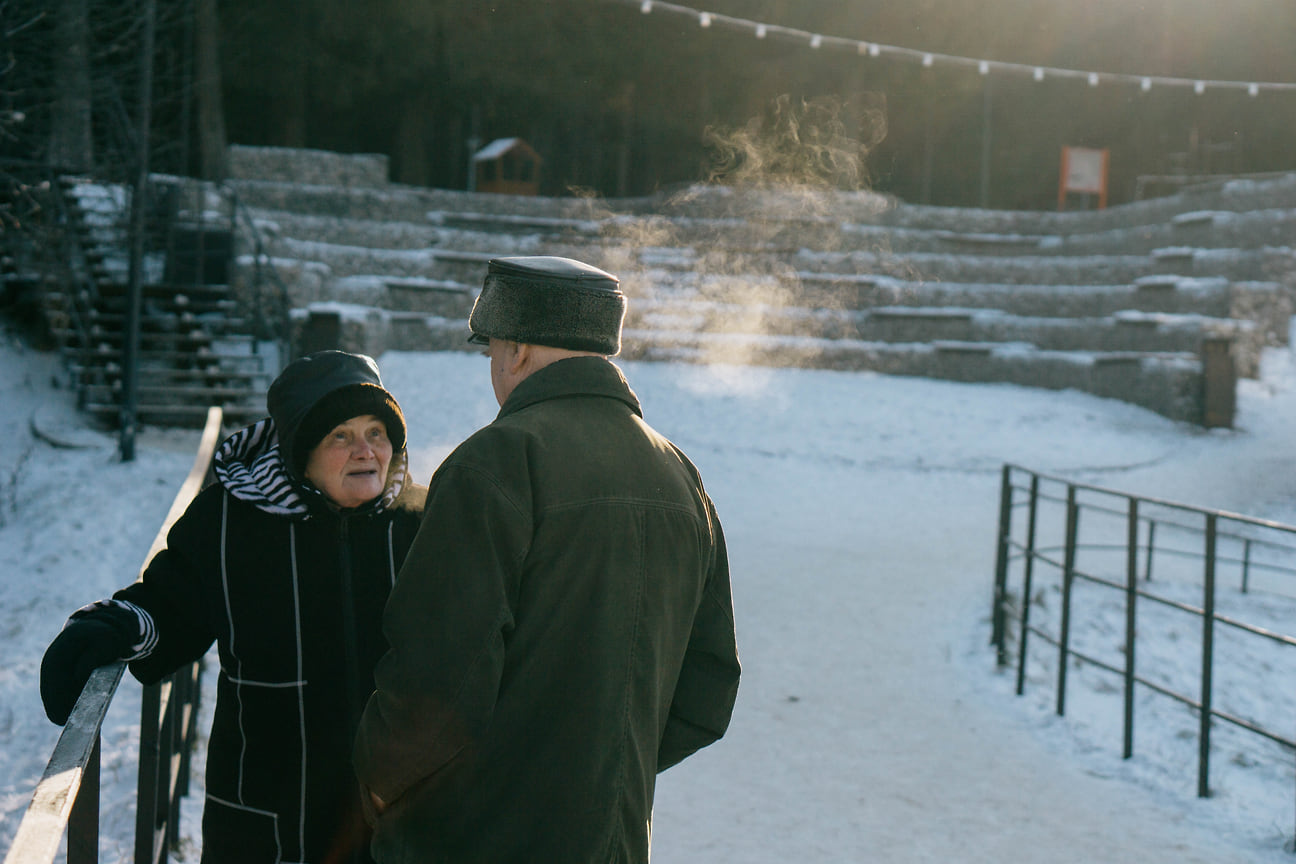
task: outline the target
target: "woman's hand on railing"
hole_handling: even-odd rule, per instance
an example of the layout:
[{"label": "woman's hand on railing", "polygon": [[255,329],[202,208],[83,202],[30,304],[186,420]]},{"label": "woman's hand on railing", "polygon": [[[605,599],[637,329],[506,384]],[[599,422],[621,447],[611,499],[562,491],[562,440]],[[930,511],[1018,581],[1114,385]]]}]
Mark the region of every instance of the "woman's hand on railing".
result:
[{"label": "woman's hand on railing", "polygon": [[96,609],[87,613],[74,615],[46,650],[41,666],[40,691],[46,713],[50,720],[59,725],[65,724],[86,683],[94,669],[130,655],[138,636],[138,628],[130,614],[111,609]]}]

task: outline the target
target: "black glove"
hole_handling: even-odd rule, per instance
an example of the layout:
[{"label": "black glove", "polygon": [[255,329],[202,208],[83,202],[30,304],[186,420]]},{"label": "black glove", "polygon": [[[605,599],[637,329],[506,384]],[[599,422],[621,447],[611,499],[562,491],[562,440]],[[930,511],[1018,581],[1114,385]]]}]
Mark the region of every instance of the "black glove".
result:
[{"label": "black glove", "polygon": [[100,605],[74,614],[63,629],[46,650],[41,664],[40,691],[46,714],[51,721],[59,725],[65,724],[93,669],[131,655],[133,646],[139,639],[139,622],[132,612],[118,607]]}]

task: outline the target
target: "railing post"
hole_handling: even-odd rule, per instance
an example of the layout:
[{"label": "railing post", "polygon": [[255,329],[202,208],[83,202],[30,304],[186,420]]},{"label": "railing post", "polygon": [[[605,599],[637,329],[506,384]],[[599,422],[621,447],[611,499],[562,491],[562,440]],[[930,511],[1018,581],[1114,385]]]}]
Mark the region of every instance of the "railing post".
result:
[{"label": "railing post", "polygon": [[1242,568],[1241,591],[1244,594],[1249,592],[1249,572],[1252,542],[1250,538],[1246,538],[1244,542]]},{"label": "railing post", "polygon": [[182,689],[179,685],[180,673],[176,672],[169,677],[164,688],[164,703],[160,720],[159,741],[165,744],[164,758],[160,763],[159,790],[161,794],[158,801],[157,812],[162,822],[160,831],[156,833],[158,849],[158,861],[163,864],[169,860],[169,853],[178,840],[179,801],[175,791],[178,784],[177,770],[180,762],[180,750],[178,743],[179,700]]},{"label": "railing post", "polygon": [[137,781],[135,847],[134,861],[138,864],[153,864],[157,861],[155,834],[157,822],[157,807],[159,784],[160,743],[158,721],[161,704],[161,684],[153,684],[142,687],[140,722],[139,768]]},{"label": "railing post", "polygon": [[1155,540],[1155,535],[1156,523],[1153,519],[1148,521],[1148,542],[1145,559],[1145,570],[1144,579],[1148,582],[1152,581],[1152,564]]},{"label": "railing post", "polygon": [[1127,759],[1133,755],[1134,693],[1135,678],[1136,610],[1138,566],[1137,560],[1138,544],[1138,499],[1131,496],[1128,501],[1127,548],[1127,565],[1124,694],[1124,726],[1123,757]]},{"label": "railing post", "polygon": [[101,735],[96,732],[92,749],[84,769],[80,787],[69,814],[67,856],[67,864],[91,864],[98,861],[100,810],[101,748]]},{"label": "railing post", "polygon": [[1005,666],[1007,660],[1005,643],[1006,639],[1005,620],[1006,616],[1007,576],[1011,533],[1012,505],[1013,491],[1011,477],[1012,469],[1010,465],[1005,464],[1002,469],[1000,497],[999,523],[992,614],[992,631],[991,640],[996,649],[996,662],[999,667]]},{"label": "railing post", "polygon": [[176,792],[176,796],[187,796],[189,792],[190,769],[192,752],[192,741],[196,741],[202,665],[200,661],[192,664],[183,672],[183,695],[181,703],[184,712],[180,745],[181,764]]},{"label": "railing post", "polygon": [[1033,572],[1035,557],[1035,543],[1038,506],[1039,475],[1032,473],[1029,495],[1028,524],[1026,542],[1021,611],[1019,629],[1019,641],[1016,692],[1019,696],[1023,694],[1027,656],[1029,625],[1029,614],[1033,584]]},{"label": "railing post", "polygon": [[1209,754],[1212,711],[1212,680],[1215,591],[1215,570],[1217,515],[1213,513],[1206,513],[1205,559],[1202,636],[1201,701],[1200,719],[1198,797],[1209,797]]},{"label": "railing post", "polygon": [[1059,646],[1059,658],[1056,705],[1056,713],[1060,716],[1065,714],[1066,683],[1069,648],[1070,603],[1074,576],[1078,523],[1078,508],[1076,498],[1076,487],[1072,484],[1067,484],[1066,533],[1062,590],[1062,601]]}]

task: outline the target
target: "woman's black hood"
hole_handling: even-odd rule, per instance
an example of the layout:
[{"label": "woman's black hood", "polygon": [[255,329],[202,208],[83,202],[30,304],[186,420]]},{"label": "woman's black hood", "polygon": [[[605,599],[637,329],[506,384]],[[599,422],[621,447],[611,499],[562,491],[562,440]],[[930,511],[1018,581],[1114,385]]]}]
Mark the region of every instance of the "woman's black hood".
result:
[{"label": "woman's black hood", "polygon": [[266,512],[304,518],[310,511],[313,501],[324,502],[328,499],[303,476],[312,449],[337,425],[357,416],[374,415],[383,420],[393,451],[383,492],[377,499],[356,509],[376,512],[385,509],[400,493],[407,479],[406,429],[402,409],[383,386],[375,361],[364,355],[332,350],[305,355],[289,364],[272,383],[266,399],[270,417],[238,431],[219,446],[212,465],[217,480],[230,494]]},{"label": "woman's black hood", "polygon": [[336,426],[356,416],[373,415],[383,420],[394,453],[405,450],[406,430],[403,413],[395,399],[383,386],[376,363],[368,356],[336,350],[327,350],[306,355],[287,365],[271,385],[267,395],[267,408],[277,430],[284,468],[295,481],[302,483],[306,464],[313,448]]}]

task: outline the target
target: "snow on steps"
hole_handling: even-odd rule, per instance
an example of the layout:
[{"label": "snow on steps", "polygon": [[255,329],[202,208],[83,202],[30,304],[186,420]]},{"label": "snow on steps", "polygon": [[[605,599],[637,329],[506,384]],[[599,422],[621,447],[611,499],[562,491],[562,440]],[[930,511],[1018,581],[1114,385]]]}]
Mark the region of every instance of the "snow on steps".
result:
[{"label": "snow on steps", "polygon": [[[957,381],[990,381],[1056,389],[1074,389],[1138,404],[1176,420],[1200,424],[1203,415],[1202,362],[1194,351],[1091,351],[1043,350],[1027,343],[945,340],[902,342],[738,332],[725,333],[629,327],[624,331],[621,359],[807,367],[938,378]],[[466,342],[467,320],[338,303],[319,303],[293,313],[300,326],[314,318],[334,317],[342,343],[378,354],[388,350],[478,350]]]},{"label": "snow on steps", "polygon": [[925,377],[956,381],[1009,383],[1051,389],[1072,389],[1139,404],[1172,419],[1200,423],[1202,418],[1201,363],[1195,354],[1130,352],[1046,351],[1021,343],[946,342],[914,343],[888,343],[846,339],[821,339],[686,332],[629,331],[625,335],[622,356],[628,359],[663,360],[744,365],[797,366]]},{"label": "snow on steps", "polygon": [[[428,210],[471,211],[585,220],[600,212],[751,219],[775,213],[790,213],[851,223],[993,235],[1072,235],[1165,224],[1184,212],[1246,213],[1250,211],[1296,208],[1296,173],[1269,178],[1216,181],[1186,188],[1176,194],[1092,211],[1070,212],[980,210],[907,204],[873,192],[826,192],[821,190],[753,189],[693,185],[646,197],[611,200],[506,196],[400,186],[386,182],[386,158],[372,154],[344,155],[312,150],[235,146],[228,151],[232,185],[250,206],[274,206],[267,202],[295,200],[296,205],[279,209],[311,211],[310,200],[329,199],[314,209],[314,213],[358,215],[374,203],[371,218],[416,219]],[[410,204],[406,217],[395,211]]]},{"label": "snow on steps", "polygon": [[[611,201],[525,198],[391,186],[240,180],[240,195],[268,229],[270,253],[306,278],[294,295],[299,322],[332,315],[340,333],[360,321],[381,331],[373,347],[462,347],[464,320],[490,256],[553,253],[587,260],[619,274],[631,300],[630,330],[649,356],[701,349],[681,345],[678,335],[755,344],[754,357],[804,363],[785,340],[832,340],[840,347],[805,354],[827,364],[839,352],[876,358],[898,354],[962,357],[951,377],[1027,362],[1036,372],[1019,372],[1028,384],[1045,362],[1094,367],[1088,377],[1146,379],[1145,367],[1195,368],[1197,399],[1201,392],[1201,361],[1191,359],[1209,340],[1231,339],[1237,371],[1252,375],[1261,345],[1285,342],[1296,268],[1286,237],[1296,216],[1296,178],[1227,185],[1117,208],[1083,213],[1024,213],[916,207],[868,193],[805,194],[803,190],[742,190],[696,187],[677,195]],[[1153,403],[1131,384],[1132,399],[1174,416],[1193,414]]]},{"label": "snow on steps", "polygon": [[1204,338],[1233,339],[1238,375],[1254,378],[1258,373],[1261,344],[1253,335],[1254,323],[1192,314],[1147,313],[1125,310],[1109,316],[1089,318],[1023,317],[998,310],[949,307],[882,306],[869,309],[836,309],[778,305],[638,298],[629,307],[625,326],[642,334],[680,332],[850,340],[880,343],[1017,343],[1048,351],[1139,352],[1196,355]]}]

